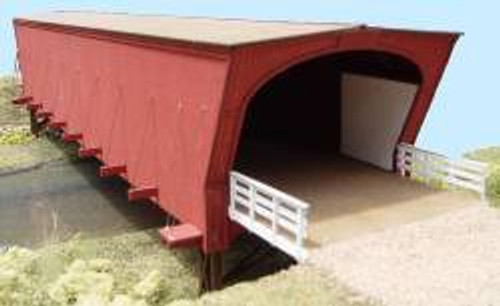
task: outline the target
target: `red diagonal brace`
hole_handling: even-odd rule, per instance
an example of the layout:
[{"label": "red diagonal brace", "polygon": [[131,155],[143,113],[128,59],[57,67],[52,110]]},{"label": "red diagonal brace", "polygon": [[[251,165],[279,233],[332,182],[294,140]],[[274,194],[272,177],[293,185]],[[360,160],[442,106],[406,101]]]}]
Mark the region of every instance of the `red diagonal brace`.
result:
[{"label": "red diagonal brace", "polygon": [[82,133],[64,133],[63,140],[67,142],[69,142],[74,141],[81,140],[83,137]]},{"label": "red diagonal brace", "polygon": [[12,103],[18,105],[26,104],[34,99],[30,96],[23,96],[12,100]]},{"label": "red diagonal brace", "polygon": [[78,155],[83,158],[92,157],[102,153],[102,149],[100,148],[80,148],[78,151]]},{"label": "red diagonal brace", "polygon": [[26,108],[31,111],[36,111],[40,109],[41,109],[42,105],[40,104],[28,104],[27,103]]},{"label": "red diagonal brace", "polygon": [[167,226],[159,230],[161,236],[163,241],[170,247],[197,247],[201,245],[202,239],[202,232],[195,226],[186,222],[185,224],[176,225],[172,226]]},{"label": "red diagonal brace", "polygon": [[121,165],[117,166],[101,166],[99,169],[99,175],[102,177],[106,177],[118,175],[126,173],[126,166],[124,165]]},{"label": "red diagonal brace", "polygon": [[39,111],[38,113],[37,111],[36,117],[39,118],[49,118],[53,116],[53,113],[49,111]]},{"label": "red diagonal brace", "polygon": [[128,200],[131,201],[141,200],[148,199],[152,197],[157,197],[158,195],[158,189],[155,187],[135,187],[137,188],[133,188],[129,189],[128,194]]},{"label": "red diagonal brace", "polygon": [[53,121],[48,123],[48,127],[52,129],[61,129],[67,126],[66,122],[57,121]]}]

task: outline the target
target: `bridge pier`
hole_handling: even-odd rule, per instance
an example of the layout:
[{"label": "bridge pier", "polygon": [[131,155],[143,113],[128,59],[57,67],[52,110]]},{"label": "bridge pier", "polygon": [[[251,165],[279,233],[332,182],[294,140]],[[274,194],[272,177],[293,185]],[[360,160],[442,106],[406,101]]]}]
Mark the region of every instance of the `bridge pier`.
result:
[{"label": "bridge pier", "polygon": [[223,258],[223,252],[218,252],[207,254],[200,252],[201,256],[200,265],[200,289],[201,293],[206,292],[218,290],[222,288],[223,282],[224,271]]},{"label": "bridge pier", "polygon": [[31,133],[37,137],[39,137],[40,134],[44,127],[47,123],[48,119],[46,118],[39,119],[36,109],[29,109],[30,119],[30,127]]}]

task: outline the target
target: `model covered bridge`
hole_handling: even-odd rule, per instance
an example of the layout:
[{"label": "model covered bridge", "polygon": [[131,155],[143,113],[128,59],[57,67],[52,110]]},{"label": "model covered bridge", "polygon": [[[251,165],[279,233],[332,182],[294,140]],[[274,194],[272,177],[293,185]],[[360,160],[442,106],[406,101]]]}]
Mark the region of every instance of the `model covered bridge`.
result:
[{"label": "model covered bridge", "polygon": [[[199,247],[207,254],[218,254],[226,249],[243,228],[247,228],[297,259],[305,259],[307,246],[320,244],[342,231],[342,216],[384,205],[401,206],[400,214],[418,215],[417,207],[440,202],[437,192],[402,178],[394,173],[416,173],[423,167],[411,167],[414,160],[434,160],[439,167],[447,163],[439,156],[412,148],[459,34],[388,29],[357,24],[270,22],[79,12],[57,12],[14,20],[25,94],[15,102],[27,105],[40,120],[47,120],[49,127],[63,130],[65,140],[79,141],[81,156],[94,156],[103,162],[100,175],[119,175],[130,182],[129,199],[149,198],[179,221],[160,231],[170,245]],[[480,190],[482,182],[466,172],[480,170],[480,165],[469,163],[470,168],[447,173],[447,178],[457,174],[467,186]],[[436,170],[425,166],[423,177]],[[373,216],[360,223],[374,222]]]}]

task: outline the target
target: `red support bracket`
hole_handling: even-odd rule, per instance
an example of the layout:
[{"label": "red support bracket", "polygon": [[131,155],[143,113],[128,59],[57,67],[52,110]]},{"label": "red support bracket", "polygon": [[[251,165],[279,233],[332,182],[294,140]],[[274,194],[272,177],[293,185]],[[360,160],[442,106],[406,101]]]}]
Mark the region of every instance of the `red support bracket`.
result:
[{"label": "red support bracket", "polygon": [[121,165],[117,166],[101,166],[99,169],[99,175],[102,177],[108,177],[122,174],[126,173],[126,166],[124,165]]},{"label": "red support bracket", "polygon": [[48,127],[52,129],[61,129],[67,126],[67,124],[66,122],[54,121],[55,122],[50,122],[48,123]]},{"label": "red support bracket", "polygon": [[64,141],[69,142],[74,141],[81,140],[83,137],[82,133],[64,133],[63,138]]},{"label": "red support bracket", "polygon": [[102,149],[100,148],[80,148],[78,151],[78,156],[82,158],[93,157],[97,155],[102,153]]},{"label": "red support bracket", "polygon": [[36,117],[39,118],[49,118],[53,116],[53,113],[48,111],[40,111],[36,113]]},{"label": "red support bracket", "polygon": [[179,225],[167,226],[159,230],[161,236],[163,241],[170,247],[197,247],[201,245],[203,235],[201,231],[197,227],[193,225],[188,223],[184,223]]},{"label": "red support bracket", "polygon": [[21,105],[26,104],[33,100],[33,97],[29,96],[22,96],[24,97],[19,97],[15,99],[12,100],[12,103],[17,105]]},{"label": "red support bracket", "polygon": [[26,104],[26,108],[30,111],[36,111],[42,108],[42,105],[40,104]]},{"label": "red support bracket", "polygon": [[135,187],[137,188],[133,188],[129,189],[128,194],[128,200],[130,201],[143,200],[148,199],[152,197],[157,197],[158,195],[158,188],[154,187]]}]

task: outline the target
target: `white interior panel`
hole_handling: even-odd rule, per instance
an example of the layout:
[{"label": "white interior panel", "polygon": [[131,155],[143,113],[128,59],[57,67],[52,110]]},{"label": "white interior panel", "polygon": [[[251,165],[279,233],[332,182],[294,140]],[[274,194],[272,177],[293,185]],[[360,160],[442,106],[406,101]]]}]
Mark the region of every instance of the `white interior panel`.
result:
[{"label": "white interior panel", "polygon": [[393,169],[393,153],[415,95],[418,89],[417,85],[373,77],[344,73],[342,77],[342,103],[341,107],[342,119],[341,152],[346,155],[388,170]]}]

